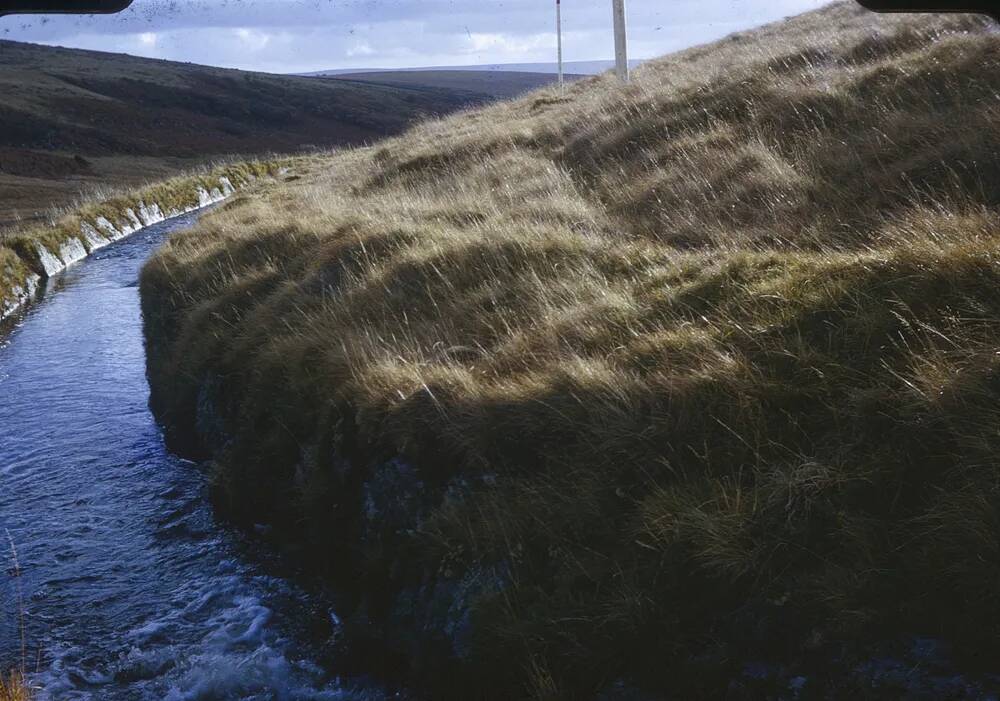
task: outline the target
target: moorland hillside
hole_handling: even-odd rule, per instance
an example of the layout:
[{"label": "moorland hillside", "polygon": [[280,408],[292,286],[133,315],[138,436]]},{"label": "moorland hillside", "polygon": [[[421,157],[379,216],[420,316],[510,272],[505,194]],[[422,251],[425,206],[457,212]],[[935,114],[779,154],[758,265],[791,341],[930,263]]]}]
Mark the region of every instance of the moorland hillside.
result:
[{"label": "moorland hillside", "polygon": [[[174,447],[213,460],[216,503],[245,524],[274,523],[278,537],[307,551],[344,595],[345,631],[362,663],[427,684],[435,698],[805,698],[900,698],[940,677],[962,686],[1000,637],[1000,355],[1000,119],[1000,43],[984,19],[878,16],[841,4],[650,62],[625,86],[606,75],[419,126],[381,144],[302,160],[293,179],[242,197],[171,240],[147,266],[141,280],[154,407]],[[913,639],[946,641],[949,659],[907,658]]]}]

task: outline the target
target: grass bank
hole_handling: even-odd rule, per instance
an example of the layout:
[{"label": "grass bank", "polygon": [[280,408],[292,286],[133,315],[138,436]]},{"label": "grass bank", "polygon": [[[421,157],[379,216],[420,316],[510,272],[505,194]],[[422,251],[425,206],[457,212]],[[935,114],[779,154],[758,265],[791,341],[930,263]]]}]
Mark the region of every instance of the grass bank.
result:
[{"label": "grass bank", "polygon": [[207,167],[188,174],[132,190],[108,191],[91,201],[81,203],[62,214],[56,215],[49,225],[0,231],[0,321],[11,314],[34,295],[41,280],[55,274],[94,251],[143,227],[221,200],[259,178],[275,173],[283,164],[277,159],[266,161],[252,161]]},{"label": "grass bank", "polygon": [[398,139],[311,160],[295,181],[267,186],[172,239],[145,268],[141,281],[154,407],[175,447],[213,458],[218,505],[249,524],[270,520],[322,562],[345,592],[345,627],[380,652],[365,661],[429,684],[437,698],[624,698],[625,687],[678,698],[760,697],[796,693],[897,698],[928,666],[903,660],[901,677],[862,671],[913,635],[949,641],[955,667],[971,675],[1000,636],[1000,471],[1000,355],[1000,158],[1000,44],[981,19],[874,17],[847,3],[650,62],[624,87],[607,75],[417,127]]},{"label": "grass bank", "polygon": [[9,676],[0,675],[0,701],[29,701],[34,698],[34,694],[27,682],[19,672],[11,672]]}]

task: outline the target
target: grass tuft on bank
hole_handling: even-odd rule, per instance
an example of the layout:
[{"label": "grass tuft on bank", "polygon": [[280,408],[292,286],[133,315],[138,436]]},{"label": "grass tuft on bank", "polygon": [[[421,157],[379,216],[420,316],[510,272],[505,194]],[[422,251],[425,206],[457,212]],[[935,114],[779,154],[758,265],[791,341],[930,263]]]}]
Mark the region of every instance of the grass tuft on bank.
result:
[{"label": "grass tuft on bank", "polygon": [[[981,18],[878,17],[841,2],[816,12],[650,62],[624,87],[608,75],[420,126],[378,145],[311,159],[294,181],[266,186],[172,239],[147,266],[141,279],[154,407],[175,446],[214,456],[218,503],[245,522],[276,521],[328,559],[355,613],[443,697],[588,698],[626,683],[683,698],[762,694],[798,669],[818,688],[862,693],[852,665],[883,643],[912,635],[947,639],[966,669],[1000,637],[1000,464],[1000,214],[1000,43]],[[762,682],[742,674],[750,662],[783,669]],[[449,674],[434,676],[433,650],[447,660]]]},{"label": "grass tuft on bank", "polygon": [[[230,194],[235,189],[246,187],[260,178],[271,176],[285,169],[292,159],[273,157],[268,160],[233,162],[204,167],[177,177],[135,188],[108,189],[94,194],[61,211],[54,211],[48,225],[32,225],[0,230],[0,322],[32,297],[39,280],[54,273],[53,265],[63,266],[128,232],[163,218],[191,211]],[[49,258],[47,270],[44,256]]]},{"label": "grass tuft on bank", "polygon": [[34,255],[34,242],[40,242],[55,253],[69,238],[76,238],[85,246],[91,245],[80,231],[81,224],[102,218],[115,225],[133,225],[126,215],[127,210],[139,211],[141,203],[159,206],[164,212],[173,211],[181,212],[199,205],[199,189],[209,192],[220,189],[220,178],[226,177],[235,185],[240,186],[273,174],[289,160],[272,155],[269,159],[218,163],[202,167],[175,177],[130,188],[107,188],[99,190],[61,210],[53,210],[48,223],[41,225],[34,224],[0,229],[0,245]]},{"label": "grass tuft on bank", "polygon": [[35,696],[27,682],[19,672],[13,671],[7,676],[0,674],[0,701],[31,701]]}]

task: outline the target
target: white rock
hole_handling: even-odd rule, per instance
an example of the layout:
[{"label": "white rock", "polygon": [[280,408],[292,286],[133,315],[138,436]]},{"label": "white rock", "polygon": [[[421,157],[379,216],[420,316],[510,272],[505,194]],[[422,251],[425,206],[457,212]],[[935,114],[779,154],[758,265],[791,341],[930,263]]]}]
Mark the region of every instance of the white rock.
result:
[{"label": "white rock", "polygon": [[158,204],[154,203],[148,206],[144,202],[140,201],[139,206],[139,216],[144,226],[149,226],[164,221],[165,218]]},{"label": "white rock", "polygon": [[36,250],[39,256],[41,264],[47,276],[49,277],[65,269],[64,263],[56,256],[49,251],[44,245],[36,242]]},{"label": "white rock", "polygon": [[82,242],[77,237],[72,237],[62,244],[60,248],[59,255],[66,267],[86,258],[88,254]]},{"label": "white rock", "polygon": [[0,320],[7,318],[22,305],[35,296],[41,278],[38,274],[31,273],[27,278],[22,285],[16,285],[11,291],[12,298],[4,302],[0,309]]},{"label": "white rock", "polygon": [[103,217],[98,217],[95,222],[97,228],[106,233],[109,238],[113,241],[117,241],[127,235],[120,231],[109,221]]},{"label": "white rock", "polygon": [[81,233],[86,240],[92,252],[108,245],[112,242],[109,239],[103,236],[88,222],[81,223]]},{"label": "white rock", "polygon": [[142,228],[143,224],[142,220],[140,218],[132,208],[128,208],[125,213],[131,223],[131,227],[126,227],[130,230],[126,233],[131,233]]}]

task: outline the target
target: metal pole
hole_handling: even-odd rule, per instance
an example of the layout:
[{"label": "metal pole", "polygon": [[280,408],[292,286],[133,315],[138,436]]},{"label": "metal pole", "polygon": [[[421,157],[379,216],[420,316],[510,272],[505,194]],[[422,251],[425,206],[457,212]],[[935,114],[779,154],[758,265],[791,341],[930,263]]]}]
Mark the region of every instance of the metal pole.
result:
[{"label": "metal pole", "polygon": [[560,89],[562,89],[564,84],[563,61],[562,35],[561,22],[561,4],[560,0],[556,0],[557,37],[558,53],[558,81]]},{"label": "metal pole", "polygon": [[629,82],[628,47],[625,0],[612,0],[614,23],[615,47],[616,72],[619,78],[624,82]]}]

